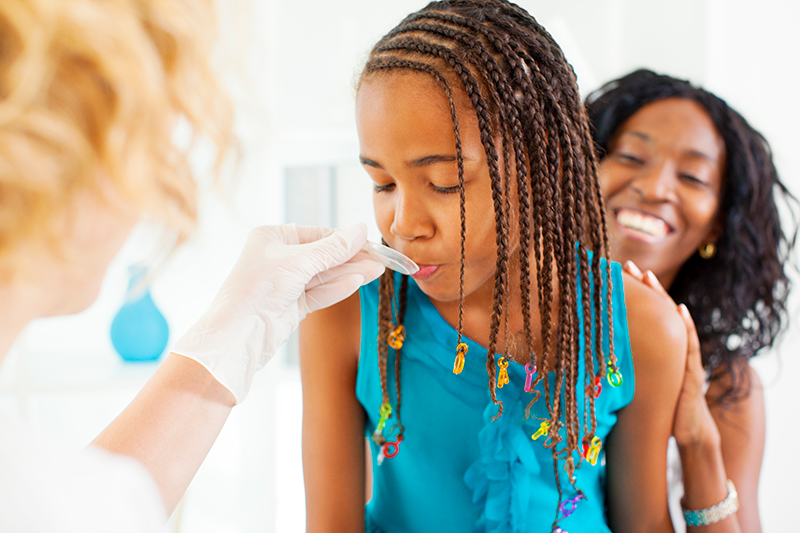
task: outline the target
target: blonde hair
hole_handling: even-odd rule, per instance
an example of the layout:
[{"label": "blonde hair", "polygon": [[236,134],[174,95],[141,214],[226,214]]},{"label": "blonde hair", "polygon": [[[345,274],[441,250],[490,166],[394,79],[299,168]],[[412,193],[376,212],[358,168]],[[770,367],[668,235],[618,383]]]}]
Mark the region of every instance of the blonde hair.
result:
[{"label": "blonde hair", "polygon": [[185,149],[172,144],[172,126],[185,117],[195,135],[206,135],[218,148],[218,166],[232,141],[232,110],[209,65],[214,33],[212,0],[1,0],[0,5],[0,278],[13,274],[13,250],[24,241],[44,238],[57,249],[60,215],[65,212],[77,192],[101,192],[110,182],[132,206],[166,223],[179,233],[178,243],[186,238],[196,222],[197,190]]}]

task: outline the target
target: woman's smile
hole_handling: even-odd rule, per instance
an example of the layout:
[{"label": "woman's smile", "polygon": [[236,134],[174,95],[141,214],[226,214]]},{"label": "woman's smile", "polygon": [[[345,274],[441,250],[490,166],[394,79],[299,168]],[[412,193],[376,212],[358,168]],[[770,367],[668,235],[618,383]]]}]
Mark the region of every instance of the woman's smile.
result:
[{"label": "woman's smile", "polygon": [[671,227],[665,220],[658,216],[635,208],[625,207],[621,207],[613,210],[613,214],[620,231],[632,239],[651,244],[657,243],[662,241],[675,230]]}]

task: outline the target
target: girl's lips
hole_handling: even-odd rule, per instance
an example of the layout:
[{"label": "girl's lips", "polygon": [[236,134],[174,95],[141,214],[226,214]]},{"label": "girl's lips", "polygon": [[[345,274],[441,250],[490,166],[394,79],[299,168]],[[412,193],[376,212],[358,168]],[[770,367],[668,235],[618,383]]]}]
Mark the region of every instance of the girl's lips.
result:
[{"label": "girl's lips", "polygon": [[418,281],[423,281],[433,276],[435,272],[439,269],[439,265],[419,265],[420,268],[419,271],[412,275],[413,278]]}]

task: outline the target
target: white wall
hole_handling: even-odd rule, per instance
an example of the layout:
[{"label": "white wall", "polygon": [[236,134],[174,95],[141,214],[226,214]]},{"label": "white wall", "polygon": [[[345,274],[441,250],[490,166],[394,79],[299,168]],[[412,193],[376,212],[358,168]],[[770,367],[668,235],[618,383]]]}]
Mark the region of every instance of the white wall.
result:
[{"label": "white wall", "polygon": [[[174,257],[152,290],[172,328],[173,340],[202,312],[235,259],[250,225],[283,221],[282,183],[284,167],[331,166],[337,168],[337,224],[369,221],[373,238],[379,237],[372,220],[369,182],[357,164],[358,149],[353,122],[353,79],[370,46],[406,14],[425,5],[422,1],[312,0],[219,0],[222,26],[219,66],[237,101],[242,154],[238,177],[226,199],[209,192],[204,197],[198,236]],[[531,11],[552,33],[576,68],[582,93],[642,65],[706,85],[742,112],[771,141],[783,179],[796,192],[800,192],[800,163],[790,155],[800,143],[800,114],[793,98],[800,82],[796,66],[800,52],[800,37],[794,27],[800,13],[793,3],[776,0],[675,0],[668,2],[633,0],[522,0],[520,4]],[[97,304],[78,316],[45,320],[31,326],[0,374],[0,411],[24,419],[78,448],[86,443],[126,404],[155,367],[122,365],[108,342],[108,327],[125,289],[125,266],[145,254],[145,248],[133,241],[112,266]],[[299,388],[296,367],[277,359],[259,377],[252,395],[235,413],[189,492],[180,517],[175,515],[169,529],[194,532],[302,531],[304,527],[301,468],[299,462]],[[762,520],[766,531],[786,531],[793,523],[794,479],[800,479],[800,466],[790,452],[799,436],[791,414],[794,383],[800,372],[800,335],[795,321],[777,355],[765,355],[757,365],[767,385],[767,448],[761,484]],[[794,320],[800,308],[796,294],[792,308]]]}]

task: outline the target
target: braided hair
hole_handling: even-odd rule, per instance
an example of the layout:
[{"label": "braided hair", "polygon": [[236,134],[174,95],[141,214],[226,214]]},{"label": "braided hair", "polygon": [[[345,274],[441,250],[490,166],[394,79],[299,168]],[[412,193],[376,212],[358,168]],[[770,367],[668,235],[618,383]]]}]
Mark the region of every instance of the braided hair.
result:
[{"label": "braided hair", "polygon": [[[584,443],[590,442],[596,430],[594,380],[606,375],[607,364],[614,368],[613,328],[607,328],[611,352],[603,356],[602,332],[597,334],[591,347],[592,323],[601,324],[602,286],[606,286],[606,309],[611,310],[610,269],[601,267],[601,257],[608,257],[608,238],[595,164],[593,143],[573,71],[550,34],[524,10],[506,0],[455,0],[433,2],[405,19],[374,46],[361,75],[361,80],[391,72],[414,72],[433,78],[449,101],[455,139],[461,206],[461,270],[458,317],[459,344],[463,328],[465,215],[464,172],[459,125],[453,94],[457,91],[466,95],[475,113],[488,164],[495,217],[497,255],[486,366],[492,401],[498,405],[498,418],[504,409],[496,394],[495,354],[502,315],[513,284],[518,282],[527,358],[539,368],[533,386],[542,381],[550,422],[547,446],[552,448],[556,481],[561,499],[557,458],[566,458],[565,470],[574,487],[572,452],[580,452],[580,428],[583,423]],[[407,280],[396,294],[393,274],[388,272],[380,279],[378,355],[384,402],[389,402],[386,370],[389,353],[386,338],[402,324]],[[541,353],[534,354],[534,333],[531,328],[531,262],[535,262],[535,283],[541,320]],[[520,267],[518,280],[509,272],[510,236],[513,231],[519,235]],[[585,383],[578,383],[581,327],[585,338]],[[400,396],[399,350],[395,350],[398,427]],[[566,444],[556,449],[562,440],[558,430],[566,425]],[[579,420],[578,401],[584,401],[583,421]],[[554,391],[546,377],[553,370],[555,375]],[[526,415],[540,395],[534,394]],[[395,294],[400,304],[395,313]]]},{"label": "braided hair", "polygon": [[[779,179],[768,142],[743,117],[715,95],[683,80],[641,69],[608,83],[588,96],[586,105],[599,158],[605,157],[615,133],[624,122],[647,104],[675,97],[697,102],[705,109],[725,144],[726,157],[720,213],[723,230],[717,244],[717,253],[712,259],[702,259],[697,252],[684,263],[669,290],[673,300],[687,304],[696,325],[702,352],[703,363],[712,380],[723,380],[723,393],[713,401],[725,407],[749,394],[748,372],[741,372],[750,357],[773,344],[786,325],[786,305],[790,284],[785,268],[796,240],[798,202]],[[788,235],[782,230],[776,197],[782,199],[793,219],[794,231]]]}]

